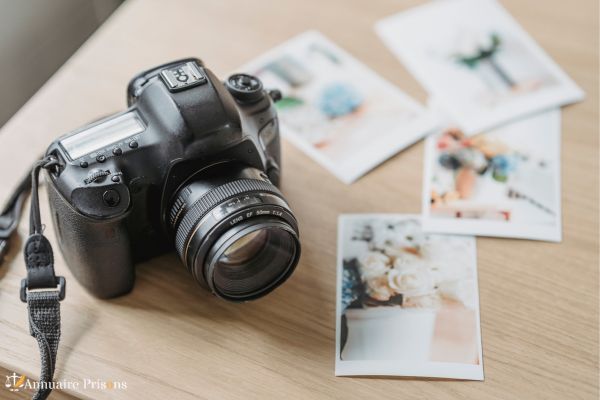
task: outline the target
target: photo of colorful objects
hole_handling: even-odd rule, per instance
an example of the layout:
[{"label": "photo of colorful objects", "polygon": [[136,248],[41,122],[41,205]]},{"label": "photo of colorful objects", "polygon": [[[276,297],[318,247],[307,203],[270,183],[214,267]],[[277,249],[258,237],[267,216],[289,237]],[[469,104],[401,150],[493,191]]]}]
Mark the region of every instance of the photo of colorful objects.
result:
[{"label": "photo of colorful objects", "polygon": [[426,145],[426,163],[424,203],[424,224],[426,228],[435,231],[560,241],[560,208],[559,135],[560,117],[557,110],[519,121],[495,130],[468,137],[459,129],[451,125],[429,138]]}]

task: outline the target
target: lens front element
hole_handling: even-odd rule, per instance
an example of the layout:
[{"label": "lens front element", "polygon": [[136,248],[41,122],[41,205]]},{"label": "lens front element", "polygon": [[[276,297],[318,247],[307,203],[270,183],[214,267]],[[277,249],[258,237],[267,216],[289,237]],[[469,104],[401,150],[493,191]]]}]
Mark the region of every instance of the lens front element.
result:
[{"label": "lens front element", "polygon": [[233,242],[223,253],[218,262],[224,266],[237,267],[247,263],[255,257],[264,247],[266,243],[268,230],[265,229],[261,229],[245,235]]},{"label": "lens front element", "polygon": [[265,291],[270,291],[272,287],[287,276],[295,261],[297,245],[294,236],[286,229],[275,224],[271,225],[267,222],[243,229],[235,234],[220,247],[215,253],[213,265],[208,265],[208,270],[212,272],[214,289],[223,296],[232,299],[239,298],[254,297]]}]

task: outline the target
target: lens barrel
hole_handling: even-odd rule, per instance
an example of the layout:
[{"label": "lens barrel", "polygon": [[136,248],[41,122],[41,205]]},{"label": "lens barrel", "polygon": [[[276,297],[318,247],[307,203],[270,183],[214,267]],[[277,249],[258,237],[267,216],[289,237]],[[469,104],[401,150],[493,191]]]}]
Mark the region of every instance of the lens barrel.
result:
[{"label": "lens barrel", "polygon": [[181,259],[198,282],[220,297],[233,301],[244,301],[261,297],[277,287],[291,275],[299,260],[300,248],[297,222],[282,194],[266,177],[262,172],[256,169],[225,164],[213,167],[210,172],[200,174],[180,189],[171,208],[170,224],[175,236],[175,245]]}]

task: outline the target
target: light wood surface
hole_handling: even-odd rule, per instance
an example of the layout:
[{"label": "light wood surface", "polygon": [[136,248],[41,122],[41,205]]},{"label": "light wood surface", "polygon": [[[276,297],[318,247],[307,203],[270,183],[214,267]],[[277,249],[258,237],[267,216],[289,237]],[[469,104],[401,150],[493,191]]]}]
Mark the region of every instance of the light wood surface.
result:
[{"label": "light wood surface", "polygon": [[[304,254],[296,273],[284,286],[264,299],[244,305],[223,303],[197,287],[173,253],[138,266],[138,282],[132,294],[109,302],[92,298],[76,282],[57,253],[57,271],[68,279],[67,299],[62,303],[63,333],[56,371],[56,379],[98,379],[127,381],[127,391],[76,391],[78,397],[100,399],[240,399],[245,398],[434,399],[597,399],[598,392],[598,4],[595,0],[502,1],[508,10],[586,92],[586,101],[563,110],[562,162],[564,241],[558,244],[518,240],[480,238],[477,242],[485,375],[485,383],[418,379],[334,378],[336,218],[342,212],[420,212],[423,145],[419,143],[390,160],[351,186],[344,185],[288,143],[284,144],[283,190],[300,220]],[[317,1],[154,1],[128,0],[0,132],[0,199],[5,199],[28,166],[56,136],[96,118],[125,108],[125,85],[135,72],[178,57],[198,55],[220,76],[297,33],[314,27],[423,103],[426,93],[375,36],[372,27],[376,20],[419,3],[415,1]],[[26,309],[17,295],[24,268],[18,239],[0,270],[0,366],[36,377],[38,373],[37,345],[28,332]],[[43,202],[43,220],[50,225],[48,206]],[[26,217],[20,227],[20,239],[26,236]],[[0,399],[13,396],[0,387]],[[56,239],[50,226],[46,231],[54,244]]]}]

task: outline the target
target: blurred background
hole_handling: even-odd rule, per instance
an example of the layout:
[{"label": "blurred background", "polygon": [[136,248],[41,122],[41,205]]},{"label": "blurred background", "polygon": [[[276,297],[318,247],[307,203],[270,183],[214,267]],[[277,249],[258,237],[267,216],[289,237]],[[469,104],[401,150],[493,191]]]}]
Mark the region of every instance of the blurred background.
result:
[{"label": "blurred background", "polygon": [[124,0],[0,0],[0,69],[0,128],[86,40],[111,14]]}]

